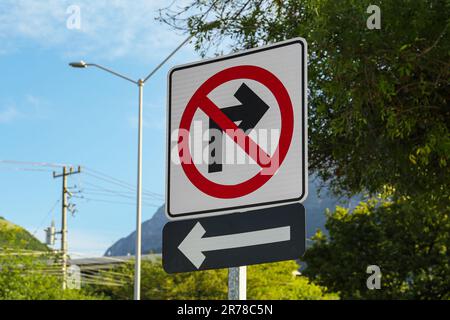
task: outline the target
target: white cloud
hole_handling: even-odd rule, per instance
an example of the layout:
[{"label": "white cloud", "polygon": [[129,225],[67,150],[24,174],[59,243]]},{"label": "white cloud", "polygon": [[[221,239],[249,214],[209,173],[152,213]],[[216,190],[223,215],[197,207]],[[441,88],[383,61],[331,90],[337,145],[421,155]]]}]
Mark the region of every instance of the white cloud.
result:
[{"label": "white cloud", "polygon": [[[136,0],[132,1],[124,0],[94,0],[2,0],[0,4],[0,52],[9,52],[31,41],[32,43],[42,47],[61,48],[64,55],[70,57],[91,56],[113,59],[125,56],[144,57],[160,56],[159,50],[173,48],[185,37],[176,33],[154,19],[158,14],[157,10],[168,5],[166,0]],[[66,10],[70,5],[78,5],[81,10],[81,29],[68,29],[66,22],[70,15]]]},{"label": "white cloud", "polygon": [[2,110],[0,110],[0,123],[7,123],[11,122],[17,118],[18,118],[20,114],[16,108],[11,106],[6,108],[5,108]]},{"label": "white cloud", "polygon": [[9,99],[6,100],[0,99],[0,123],[10,123],[19,119],[48,119],[48,111],[51,105],[44,99],[34,95],[28,94],[23,97],[16,99],[12,101]]},{"label": "white cloud", "polygon": [[48,117],[48,110],[50,106],[49,102],[42,98],[31,94],[27,94],[25,98],[25,103],[26,107],[23,109],[27,108],[26,115],[27,115],[34,118],[45,119]]}]

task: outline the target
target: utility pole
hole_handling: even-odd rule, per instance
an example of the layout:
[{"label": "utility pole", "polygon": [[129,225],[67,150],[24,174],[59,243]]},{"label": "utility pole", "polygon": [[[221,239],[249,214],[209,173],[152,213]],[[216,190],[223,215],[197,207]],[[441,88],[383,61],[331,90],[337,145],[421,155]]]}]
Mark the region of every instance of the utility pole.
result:
[{"label": "utility pole", "polygon": [[53,178],[62,178],[62,214],[61,231],[58,233],[61,233],[61,243],[62,265],[63,287],[64,291],[67,286],[67,256],[68,251],[67,236],[67,210],[68,206],[67,201],[67,195],[70,194],[67,187],[67,177],[71,175],[81,173],[81,167],[79,166],[77,171],[74,171],[73,167],[68,168],[64,165],[62,174],[57,174],[53,171]]}]

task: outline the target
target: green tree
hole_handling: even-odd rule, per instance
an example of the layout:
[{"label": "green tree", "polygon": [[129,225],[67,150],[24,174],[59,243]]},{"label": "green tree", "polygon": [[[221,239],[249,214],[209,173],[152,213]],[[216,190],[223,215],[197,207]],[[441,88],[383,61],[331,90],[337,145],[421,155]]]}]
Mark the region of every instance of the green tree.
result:
[{"label": "green tree", "polygon": [[[393,201],[383,198],[363,202],[352,211],[339,207],[333,212],[329,213],[326,226],[329,231],[329,240],[320,232],[315,235],[316,244],[307,251],[305,257],[308,267],[305,272],[314,282],[327,286],[332,290],[338,292],[343,299],[450,299],[449,235],[450,231],[449,208],[436,208],[440,204],[433,198],[400,199]],[[365,269],[370,265],[376,265],[380,267],[382,275],[381,282],[381,290],[368,290],[366,280],[369,276]]]},{"label": "green tree", "polygon": [[4,249],[0,251],[0,300],[81,300],[104,299],[103,295],[93,295],[83,290],[62,290],[62,277],[55,274],[56,268],[52,262],[56,257],[45,252],[29,251],[25,251],[17,249]]},{"label": "green tree", "polygon": [[297,275],[299,265],[294,261],[287,261],[277,263],[249,266],[247,275],[248,281],[248,299],[291,300],[334,300],[339,298],[337,294],[329,293],[326,288],[312,283],[306,277]]},{"label": "green tree", "polygon": [[[240,0],[232,1],[194,0],[180,9],[169,8],[161,11],[160,20],[182,30],[186,30],[196,35],[196,47],[202,55],[242,49],[301,36],[307,40],[309,47],[309,167],[338,195],[366,194],[371,198],[389,188],[388,206],[367,204],[367,210],[350,211],[340,208],[330,217],[327,226],[330,232],[329,239],[318,233],[316,243],[306,256],[309,276],[334,290],[339,290],[343,297],[362,298],[445,298],[448,291],[449,257],[447,250],[450,240],[448,215],[450,195],[450,172],[449,168],[450,142],[449,126],[450,112],[448,101],[450,94],[450,0],[341,0]],[[365,285],[367,264],[382,264],[385,285],[382,291],[368,291]],[[376,4],[381,8],[381,30],[369,30],[366,26],[368,6]]]},{"label": "green tree", "polygon": [[58,262],[60,260],[58,256],[51,252],[47,246],[43,244],[26,230],[0,217],[0,300],[56,300],[65,299],[69,300],[88,299],[103,299],[103,296],[89,294],[84,290],[62,290],[62,278],[60,272],[61,266]]},{"label": "green tree", "polygon": [[[142,299],[162,299],[177,300],[181,299],[194,300],[202,300],[227,299],[227,270],[215,270],[169,275],[163,270],[160,261],[153,262],[145,261],[142,265]],[[338,295],[328,293],[326,288],[312,284],[304,277],[294,276],[293,272],[298,269],[298,264],[292,261],[279,263],[267,264],[248,267],[248,299],[337,299]],[[115,287],[106,285],[93,287],[94,291],[111,297],[115,299],[133,299],[133,284],[134,264],[130,263],[104,272],[103,275],[110,277],[115,274],[115,281],[124,280],[123,286]]]},{"label": "green tree", "polygon": [[[142,261],[141,274],[142,289],[141,293],[142,299],[151,300],[157,300],[192,299],[196,300],[205,299],[220,299],[226,297],[226,288],[224,285],[226,282],[226,275],[224,270],[214,270],[197,273],[188,273],[169,275],[162,268],[161,261]],[[125,279],[122,286],[111,286],[107,285],[94,287],[95,290],[116,299],[132,299],[134,287],[134,261],[124,265],[108,270],[102,272],[99,276],[111,277],[116,281],[120,281]]]},{"label": "green tree", "polygon": [[[170,8],[161,11],[160,19],[177,28],[187,30],[196,35],[196,47],[204,55],[213,50],[221,52],[224,43],[229,43],[232,51],[301,36],[307,40],[309,47],[309,84],[310,95],[309,124],[310,130],[309,153],[310,169],[317,173],[339,193],[378,192],[384,185],[393,185],[401,193],[420,194],[425,190],[439,190],[450,183],[448,160],[450,152],[449,117],[448,98],[450,94],[450,2],[446,0],[387,0],[381,1],[359,0],[239,0],[233,1],[193,0],[191,4],[174,13]],[[381,7],[382,30],[369,30],[366,26],[368,5],[377,4]]]}]

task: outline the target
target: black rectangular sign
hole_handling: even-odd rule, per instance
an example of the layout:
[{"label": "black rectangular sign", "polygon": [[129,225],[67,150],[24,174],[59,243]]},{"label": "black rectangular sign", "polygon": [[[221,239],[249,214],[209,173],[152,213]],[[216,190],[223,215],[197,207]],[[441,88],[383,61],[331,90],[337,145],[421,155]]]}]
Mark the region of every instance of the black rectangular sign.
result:
[{"label": "black rectangular sign", "polygon": [[163,230],[163,266],[166,272],[173,273],[225,268],[272,262],[297,259],[305,253],[305,209],[300,203],[293,204],[219,216],[197,219],[175,221],[167,223]]}]

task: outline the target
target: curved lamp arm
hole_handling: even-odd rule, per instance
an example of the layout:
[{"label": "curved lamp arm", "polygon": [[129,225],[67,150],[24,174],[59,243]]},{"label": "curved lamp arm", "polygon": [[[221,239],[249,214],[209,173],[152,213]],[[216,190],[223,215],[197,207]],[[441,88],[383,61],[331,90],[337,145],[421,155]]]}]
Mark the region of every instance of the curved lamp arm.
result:
[{"label": "curved lamp arm", "polygon": [[91,63],[87,63],[83,61],[79,61],[81,62],[75,62],[69,63],[70,66],[74,68],[86,68],[92,66],[92,67],[96,67],[107,72],[112,74],[123,79],[131,82],[135,84],[139,84],[139,82],[132,79],[126,76],[112,70],[103,66],[97,64]]}]

